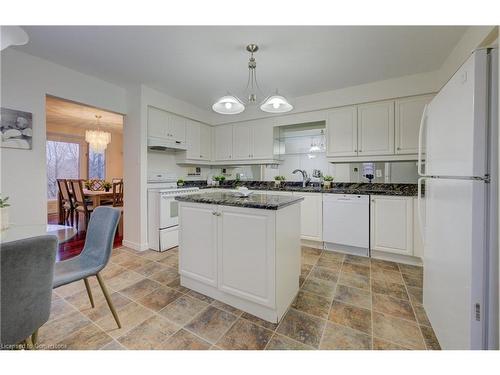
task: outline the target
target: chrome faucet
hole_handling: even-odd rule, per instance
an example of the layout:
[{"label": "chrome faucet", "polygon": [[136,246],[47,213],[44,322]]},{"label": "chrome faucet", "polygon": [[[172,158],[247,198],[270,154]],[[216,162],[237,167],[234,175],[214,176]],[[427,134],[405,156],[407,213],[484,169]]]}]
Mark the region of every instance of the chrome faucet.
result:
[{"label": "chrome faucet", "polygon": [[310,181],[310,177],[309,179],[307,172],[305,170],[295,169],[292,173],[294,174],[298,172],[300,172],[302,175],[303,180],[302,182],[302,186],[305,188]]}]

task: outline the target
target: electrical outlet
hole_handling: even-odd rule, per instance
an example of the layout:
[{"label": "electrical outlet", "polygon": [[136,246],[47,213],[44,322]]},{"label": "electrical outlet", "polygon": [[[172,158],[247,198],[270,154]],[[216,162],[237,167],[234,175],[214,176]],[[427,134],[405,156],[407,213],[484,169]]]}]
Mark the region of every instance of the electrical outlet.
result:
[{"label": "electrical outlet", "polygon": [[376,171],[376,177],[378,178],[382,177],[382,170],[378,169]]}]

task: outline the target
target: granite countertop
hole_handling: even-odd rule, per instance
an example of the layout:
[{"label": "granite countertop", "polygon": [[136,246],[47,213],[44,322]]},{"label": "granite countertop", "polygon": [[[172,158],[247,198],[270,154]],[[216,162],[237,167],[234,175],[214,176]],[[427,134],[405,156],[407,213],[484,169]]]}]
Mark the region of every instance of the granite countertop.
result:
[{"label": "granite countertop", "polygon": [[177,196],[175,199],[182,202],[188,202],[208,204],[242,207],[261,209],[276,210],[302,201],[304,198],[295,196],[263,194],[257,193],[253,193],[248,197],[238,197],[234,195],[234,192],[211,192],[208,191],[201,193]]},{"label": "granite countertop", "polygon": [[302,182],[286,182],[276,188],[274,181],[225,181],[221,186],[207,186],[206,181],[187,181],[185,186],[195,186],[201,189],[219,188],[235,189],[239,186],[245,186],[251,190],[287,191],[294,192],[307,192],[328,193],[347,194],[370,195],[414,196],[417,196],[417,184],[379,183],[333,183],[330,189],[326,189],[317,183],[313,183],[306,187],[302,187]]}]

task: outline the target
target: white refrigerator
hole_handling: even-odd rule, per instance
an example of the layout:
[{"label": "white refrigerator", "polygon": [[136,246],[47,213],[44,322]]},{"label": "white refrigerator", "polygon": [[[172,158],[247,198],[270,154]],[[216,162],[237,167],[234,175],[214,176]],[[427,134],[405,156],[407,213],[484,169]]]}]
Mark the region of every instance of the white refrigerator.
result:
[{"label": "white refrigerator", "polygon": [[419,137],[419,207],[424,247],[424,275],[423,304],[440,344],[443,349],[477,349],[498,348],[498,286],[497,193],[498,95],[498,51],[494,49],[476,50],[426,107],[423,114]]}]

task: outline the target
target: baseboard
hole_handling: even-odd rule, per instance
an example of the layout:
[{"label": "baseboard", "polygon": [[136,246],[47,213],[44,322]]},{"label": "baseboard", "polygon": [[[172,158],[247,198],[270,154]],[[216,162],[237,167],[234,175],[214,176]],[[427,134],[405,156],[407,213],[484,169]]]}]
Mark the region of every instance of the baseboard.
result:
[{"label": "baseboard", "polygon": [[369,257],[369,252],[368,248],[364,248],[345,245],[326,242],[324,242],[324,250],[327,251],[333,251],[348,254],[360,256]]},{"label": "baseboard", "polygon": [[389,261],[406,264],[420,266],[423,264],[422,259],[418,257],[402,255],[372,250],[371,253],[371,257],[375,259],[379,259]]},{"label": "baseboard", "polygon": [[323,241],[317,241],[305,239],[301,239],[301,246],[304,246],[319,249],[323,249]]},{"label": "baseboard", "polygon": [[132,249],[138,251],[145,251],[149,249],[149,247],[147,243],[142,243],[144,244],[137,243],[130,241],[126,240],[122,240],[122,246],[124,246]]}]

